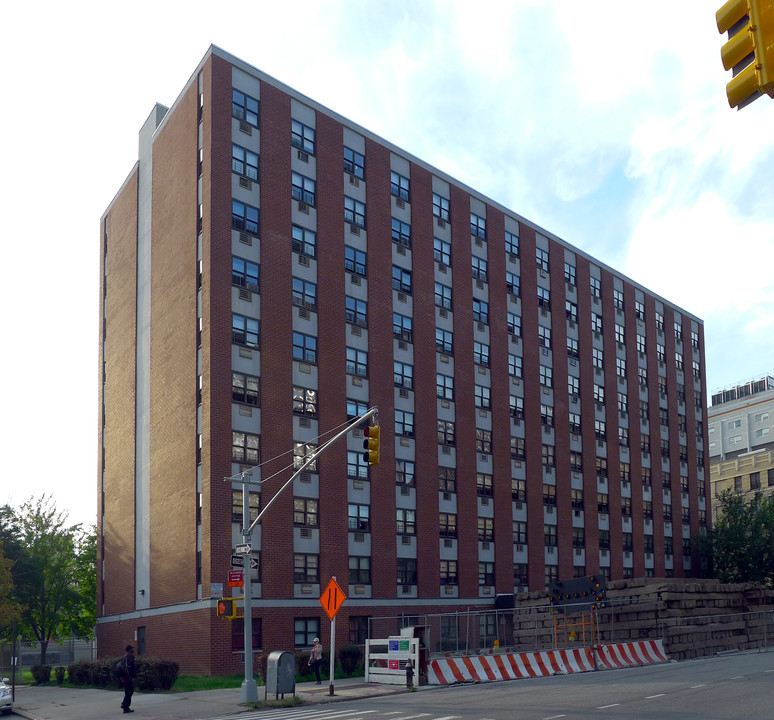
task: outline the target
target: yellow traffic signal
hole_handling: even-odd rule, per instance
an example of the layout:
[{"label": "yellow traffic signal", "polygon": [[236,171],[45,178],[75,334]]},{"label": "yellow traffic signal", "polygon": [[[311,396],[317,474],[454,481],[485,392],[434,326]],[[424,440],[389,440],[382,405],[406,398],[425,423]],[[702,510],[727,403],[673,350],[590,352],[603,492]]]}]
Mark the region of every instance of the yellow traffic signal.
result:
[{"label": "yellow traffic signal", "polygon": [[380,428],[377,424],[373,426],[369,426],[364,429],[364,434],[366,438],[363,442],[363,447],[365,451],[362,459],[370,465],[379,465],[380,443]]},{"label": "yellow traffic signal", "polygon": [[733,79],[727,85],[727,95],[730,107],[737,107],[756,98],[758,93],[765,93],[774,98],[774,2],[770,0],[728,0],[716,13],[717,26],[720,33],[729,32],[730,36],[720,51],[725,70],[734,68],[736,73]]}]

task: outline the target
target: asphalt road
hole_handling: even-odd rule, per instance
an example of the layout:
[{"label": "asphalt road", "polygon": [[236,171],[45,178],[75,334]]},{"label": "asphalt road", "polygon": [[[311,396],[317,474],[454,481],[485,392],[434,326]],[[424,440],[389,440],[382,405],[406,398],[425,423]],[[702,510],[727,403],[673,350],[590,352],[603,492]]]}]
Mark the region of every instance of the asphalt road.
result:
[{"label": "asphalt road", "polygon": [[324,707],[264,711],[259,714],[242,713],[239,720],[303,720],[307,715],[309,720],[557,720],[652,720],[661,718],[687,720],[771,720],[774,716],[774,650],[767,653],[745,653],[648,667],[531,679],[446,687],[408,694],[372,698],[365,702],[360,700]]}]

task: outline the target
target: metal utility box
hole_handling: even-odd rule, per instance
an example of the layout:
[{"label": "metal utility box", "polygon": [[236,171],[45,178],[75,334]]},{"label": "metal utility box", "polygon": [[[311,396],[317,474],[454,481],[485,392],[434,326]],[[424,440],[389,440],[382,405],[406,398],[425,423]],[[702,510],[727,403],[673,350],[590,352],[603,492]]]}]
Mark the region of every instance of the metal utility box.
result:
[{"label": "metal utility box", "polygon": [[284,651],[272,651],[269,655],[267,660],[265,700],[270,692],[275,694],[275,700],[280,695],[284,696],[285,693],[293,693],[295,697],[295,687],[296,669],[295,656],[293,653]]}]

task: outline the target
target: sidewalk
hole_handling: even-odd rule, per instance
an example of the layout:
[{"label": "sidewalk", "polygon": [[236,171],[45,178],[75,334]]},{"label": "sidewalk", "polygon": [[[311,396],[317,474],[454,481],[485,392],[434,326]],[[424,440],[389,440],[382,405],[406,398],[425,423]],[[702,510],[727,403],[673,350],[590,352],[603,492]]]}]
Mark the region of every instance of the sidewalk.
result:
[{"label": "sidewalk", "polygon": [[[33,685],[16,687],[16,695],[13,708],[15,713],[30,720],[99,720],[122,715],[120,704],[124,694],[118,690],[102,690]],[[145,693],[135,692],[132,704],[134,719],[198,720],[242,712],[247,709],[240,702],[241,690],[238,688],[178,693]],[[295,694],[306,704],[330,702],[408,692],[406,686],[368,683],[360,678],[335,679],[333,697],[326,681],[321,685],[312,682],[296,683]],[[263,702],[266,688],[258,686],[258,699]],[[285,694],[285,699],[292,698],[292,694]],[[274,700],[274,695],[269,695],[268,700]]]}]

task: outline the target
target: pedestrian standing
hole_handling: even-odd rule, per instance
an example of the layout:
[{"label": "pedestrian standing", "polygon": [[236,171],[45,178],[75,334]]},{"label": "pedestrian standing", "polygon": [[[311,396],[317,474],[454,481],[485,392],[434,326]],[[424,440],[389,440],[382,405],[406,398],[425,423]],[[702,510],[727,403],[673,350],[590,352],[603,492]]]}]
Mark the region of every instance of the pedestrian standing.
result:
[{"label": "pedestrian standing", "polygon": [[120,681],[124,687],[124,697],[121,706],[124,713],[130,713],[135,711],[130,707],[134,690],[133,680],[136,676],[136,666],[133,645],[127,645],[125,649],[125,655],[119,662],[117,666],[117,673]]},{"label": "pedestrian standing", "polygon": [[310,653],[309,663],[312,667],[315,673],[317,686],[321,684],[320,667],[322,661],[323,649],[318,637],[313,640],[313,646]]}]

